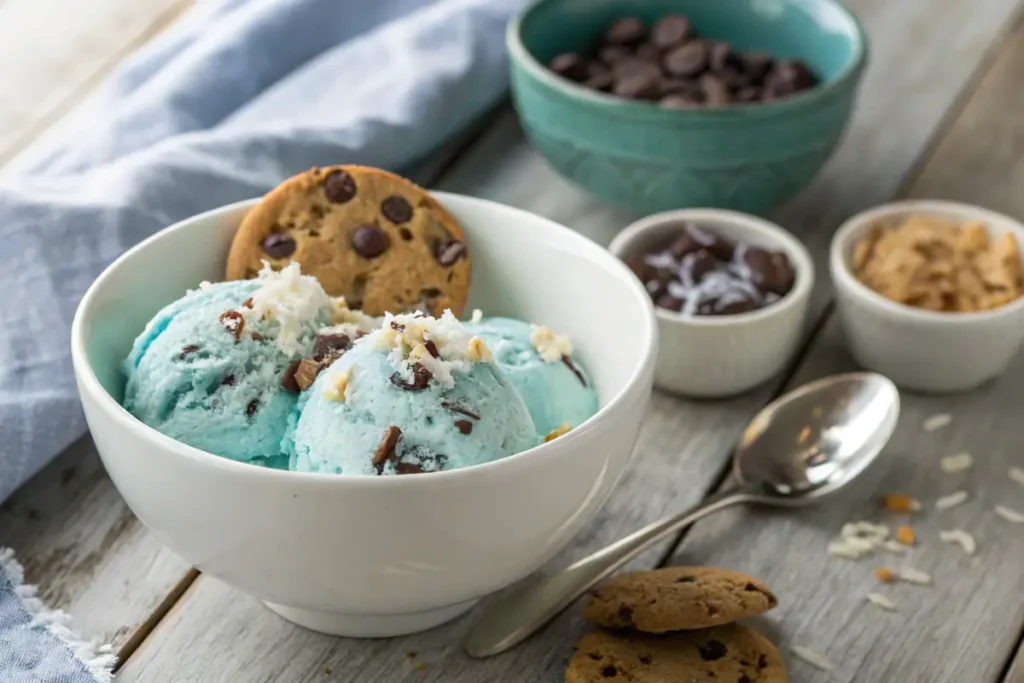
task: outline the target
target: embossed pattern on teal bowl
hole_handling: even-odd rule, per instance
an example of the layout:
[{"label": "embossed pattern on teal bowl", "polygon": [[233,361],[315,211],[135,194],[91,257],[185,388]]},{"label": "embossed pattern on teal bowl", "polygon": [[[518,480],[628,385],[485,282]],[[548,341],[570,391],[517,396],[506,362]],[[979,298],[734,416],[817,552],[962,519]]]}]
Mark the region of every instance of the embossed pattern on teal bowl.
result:
[{"label": "embossed pattern on teal bowl", "polygon": [[[560,173],[604,201],[641,213],[696,206],[726,208],[764,214],[804,188],[824,164],[840,140],[848,123],[867,56],[866,37],[857,19],[834,0],[538,0],[509,25],[507,39],[510,55],[513,100],[527,137]],[[604,29],[616,18],[636,15],[649,24],[672,11],[688,15],[699,36],[731,42],[738,50],[764,50],[779,58],[800,58],[809,64],[822,81],[818,87],[783,99],[714,109],[669,110],[650,103],[628,101],[588,89],[554,75],[544,67],[559,52],[586,50],[597,43]]]}]

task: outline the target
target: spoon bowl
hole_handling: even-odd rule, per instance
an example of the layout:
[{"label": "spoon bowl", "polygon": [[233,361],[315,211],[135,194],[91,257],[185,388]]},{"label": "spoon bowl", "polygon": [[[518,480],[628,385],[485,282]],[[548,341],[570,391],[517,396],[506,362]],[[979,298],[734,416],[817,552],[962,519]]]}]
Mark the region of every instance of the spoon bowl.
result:
[{"label": "spoon bowl", "polygon": [[898,389],[887,377],[869,372],[856,372],[827,377],[807,384],[781,397],[764,408],[742,433],[733,461],[733,474],[739,487],[757,496],[759,502],[776,505],[806,505],[839,489],[858,475],[871,463],[891,437],[898,419],[900,404]]},{"label": "spoon bowl", "polygon": [[498,654],[523,641],[589,589],[648,547],[711,513],[739,503],[758,503],[777,506],[794,506],[812,503],[850,483],[878,456],[890,438],[899,416],[899,394],[891,380],[874,373],[849,373],[829,377],[807,384],[777,399],[762,410],[743,433],[733,457],[733,478],[699,505],[653,523],[580,560],[560,572],[509,591],[489,606],[467,636],[464,647],[471,656],[486,657]]}]

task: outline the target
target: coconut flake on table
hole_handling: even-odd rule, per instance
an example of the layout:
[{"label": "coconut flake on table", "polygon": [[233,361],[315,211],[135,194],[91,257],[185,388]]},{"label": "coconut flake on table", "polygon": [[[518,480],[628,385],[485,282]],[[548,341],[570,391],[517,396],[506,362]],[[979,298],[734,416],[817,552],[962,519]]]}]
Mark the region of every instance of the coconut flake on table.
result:
[{"label": "coconut flake on table", "polygon": [[792,653],[800,659],[818,669],[824,671],[829,671],[833,669],[832,665],[825,657],[810,649],[799,645],[795,645],[791,647]]},{"label": "coconut flake on table", "polygon": [[882,609],[889,611],[896,611],[897,608],[895,603],[891,599],[884,595],[877,593],[869,593],[865,595],[866,600],[872,604]]},{"label": "coconut flake on table", "polygon": [[955,454],[943,457],[940,462],[941,469],[946,473],[955,473],[967,470],[973,465],[973,458],[968,452],[960,452]]},{"label": "coconut flake on table", "polygon": [[239,311],[246,323],[251,326],[265,319],[277,324],[275,343],[282,352],[290,356],[301,354],[305,350],[300,338],[305,324],[320,313],[333,311],[336,303],[323,289],[315,277],[302,275],[298,263],[293,262],[279,271],[274,271],[265,260],[258,279],[260,286],[251,296],[247,305],[242,306]]},{"label": "coconut flake on table", "polygon": [[917,585],[932,585],[932,580],[931,576],[924,572],[910,567],[897,570],[895,574],[899,579],[905,582]]},{"label": "coconut flake on table", "polygon": [[1023,486],[1024,486],[1024,469],[1017,467],[1011,467],[1008,471],[1008,477],[1013,481]]},{"label": "coconut flake on table", "polygon": [[941,542],[960,545],[964,552],[969,555],[974,555],[977,549],[976,541],[973,536],[961,529],[954,529],[952,530],[943,530],[939,532],[939,537]]},{"label": "coconut flake on table", "polygon": [[997,505],[994,509],[995,514],[1006,521],[1017,524],[1024,524],[1024,513],[1002,505]]},{"label": "coconut flake on table", "polygon": [[362,343],[371,343],[378,349],[389,350],[389,361],[406,381],[413,381],[413,365],[418,364],[431,373],[433,379],[447,389],[455,386],[454,374],[467,374],[473,364],[479,362],[489,362],[492,358],[489,350],[480,338],[472,335],[450,310],[446,310],[439,319],[417,312],[397,315],[386,313],[379,328],[366,337]]},{"label": "coconut flake on table", "polygon": [[936,499],[935,508],[938,510],[946,510],[960,505],[966,501],[968,497],[968,492],[961,490]]},{"label": "coconut flake on table", "polygon": [[948,426],[952,420],[952,416],[947,413],[943,413],[930,416],[923,421],[922,425],[922,429],[927,432],[933,432]]},{"label": "coconut flake on table", "polygon": [[828,544],[827,551],[830,555],[851,559],[858,559],[862,556],[870,554],[885,544],[889,537],[890,532],[888,527],[864,521],[844,524],[840,532],[839,539]]}]

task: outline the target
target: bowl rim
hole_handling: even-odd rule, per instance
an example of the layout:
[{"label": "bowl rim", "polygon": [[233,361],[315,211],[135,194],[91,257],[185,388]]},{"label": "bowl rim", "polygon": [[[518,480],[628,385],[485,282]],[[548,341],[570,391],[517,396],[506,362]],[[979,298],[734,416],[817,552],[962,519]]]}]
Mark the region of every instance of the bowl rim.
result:
[{"label": "bowl rim", "polygon": [[791,108],[825,98],[848,83],[858,79],[868,59],[869,43],[866,30],[856,15],[837,0],[812,0],[818,3],[828,5],[844,17],[854,29],[853,55],[836,76],[810,89],[768,102],[734,103],[718,108],[697,107],[685,109],[666,109],[649,102],[637,102],[590,89],[554,74],[538,61],[523,44],[521,34],[523,25],[540,6],[560,0],[535,0],[516,14],[506,27],[506,46],[512,59],[522,65],[533,77],[549,87],[560,91],[571,98],[586,103],[610,107],[627,114],[658,113],[671,116],[677,114],[689,117],[693,120],[721,120],[732,117],[746,117],[755,112],[767,115],[786,114]]},{"label": "bowl rim", "polygon": [[996,308],[983,311],[953,312],[932,311],[893,301],[874,291],[859,281],[851,271],[848,256],[853,240],[874,223],[885,219],[908,214],[928,214],[959,220],[977,220],[989,226],[994,223],[1005,225],[1016,237],[1019,244],[1024,245],[1024,223],[1007,215],[972,204],[945,200],[923,199],[911,199],[890,202],[875,206],[848,218],[836,231],[831,241],[829,259],[831,272],[837,291],[841,288],[881,311],[904,320],[939,325],[954,325],[986,322],[1024,312],[1024,295]]},{"label": "bowl rim", "polygon": [[[636,221],[625,228],[612,241],[608,249],[619,259],[623,260],[639,237],[666,224],[690,221],[697,223],[708,222],[728,223],[749,234],[763,237],[785,251],[792,261],[796,275],[796,281],[792,289],[777,301],[756,310],[743,313],[718,316],[690,316],[670,311],[654,306],[656,317],[665,323],[702,328],[730,328],[759,322],[782,314],[804,301],[811,293],[815,278],[814,262],[807,248],[791,233],[779,225],[760,217],[733,210],[710,208],[686,208],[656,213]],[[645,290],[645,294],[650,301],[650,296]]]},{"label": "bowl rim", "polygon": [[161,433],[130,414],[100,383],[86,353],[86,331],[94,302],[104,284],[122,265],[159,242],[175,231],[256,205],[262,198],[244,200],[197,214],[167,226],[126,251],[105,268],[90,285],[77,306],[72,323],[70,345],[74,371],[80,387],[80,394],[88,394],[91,401],[122,429],[128,430],[163,451],[210,468],[266,481],[278,480],[283,484],[303,482],[313,485],[417,486],[462,482],[469,478],[495,475],[501,468],[529,466],[532,461],[553,457],[558,450],[571,447],[574,442],[593,430],[613,412],[624,409],[646,377],[652,377],[657,353],[657,327],[649,296],[624,263],[588,238],[546,217],[490,200],[441,191],[430,191],[443,205],[451,200],[512,213],[515,217],[541,220],[549,230],[564,231],[574,242],[573,247],[577,253],[593,257],[629,288],[646,314],[635,338],[644,351],[627,381],[596,413],[566,434],[548,443],[542,442],[533,448],[485,463],[452,470],[425,473],[412,477],[300,472],[268,468],[228,459],[185,444]]}]

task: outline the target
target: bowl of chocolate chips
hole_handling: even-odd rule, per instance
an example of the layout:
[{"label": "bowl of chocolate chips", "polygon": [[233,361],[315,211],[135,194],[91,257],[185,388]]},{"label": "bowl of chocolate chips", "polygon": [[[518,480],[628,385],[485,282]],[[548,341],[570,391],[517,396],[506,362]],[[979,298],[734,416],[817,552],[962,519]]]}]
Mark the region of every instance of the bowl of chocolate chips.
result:
[{"label": "bowl of chocolate chips", "polygon": [[646,288],[656,312],[659,326],[659,352],[655,370],[655,385],[662,390],[700,398],[732,396],[752,388],[775,376],[788,362],[797,348],[814,279],[813,262],[805,247],[795,237],[776,224],[751,215],[720,209],[684,209],[652,215],[628,226],[611,243],[610,250],[628,265]]},{"label": "bowl of chocolate chips", "polygon": [[708,206],[762,214],[794,195],[812,179],[841,139],[853,107],[867,53],[866,37],[856,18],[836,0],[538,0],[510,24],[508,32],[513,100],[527,137],[562,175],[604,200],[639,214],[691,206]]}]

